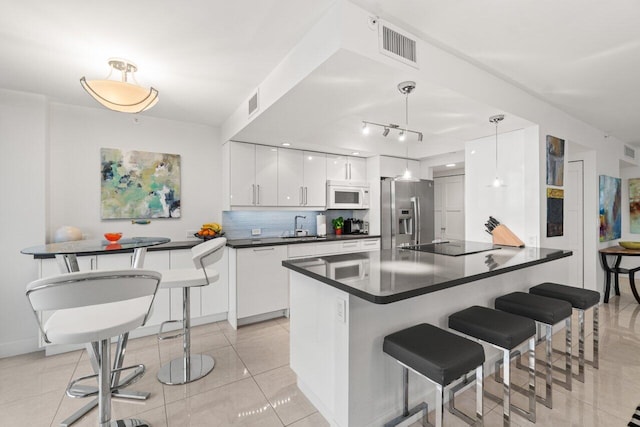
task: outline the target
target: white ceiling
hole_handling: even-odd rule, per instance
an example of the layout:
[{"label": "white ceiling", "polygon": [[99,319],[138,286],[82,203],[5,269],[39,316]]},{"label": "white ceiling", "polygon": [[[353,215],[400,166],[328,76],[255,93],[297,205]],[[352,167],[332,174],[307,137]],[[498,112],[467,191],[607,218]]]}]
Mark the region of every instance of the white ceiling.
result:
[{"label": "white ceiling", "polygon": [[628,143],[640,144],[640,121],[636,118],[640,107],[640,80],[637,73],[640,68],[640,3],[636,0],[592,1],[576,0],[492,0],[470,1],[414,0],[351,0],[356,4],[391,21],[396,20],[422,38],[466,58],[476,64],[514,83],[574,116]]},{"label": "white ceiling", "polygon": [[[160,102],[147,115],[216,126],[220,126],[248,97],[335,0],[191,0],[187,2],[159,2],[150,0],[98,2],[64,0],[56,2],[0,0],[0,88],[44,94],[56,102],[100,108],[80,87],[79,77],[102,78],[108,74],[107,58],[122,56],[138,64],[137,81],[160,90]],[[578,0],[538,0],[463,2],[435,0],[352,0],[356,4],[508,80],[577,117],[629,143],[640,143],[640,121],[634,118],[640,108],[640,79],[633,73],[640,68],[640,2],[633,0],[602,2]],[[353,136],[353,123],[362,120],[403,123],[405,102],[394,86],[403,79],[391,70],[373,66],[357,55],[338,55],[321,67],[238,135],[238,139],[277,143],[284,139],[309,139],[311,144],[325,141],[370,153],[403,150],[380,138],[367,140]],[[410,128],[425,130],[425,137],[445,143],[491,134],[488,116],[499,111],[425,82],[420,82],[410,98]],[[353,70],[361,70],[362,85],[347,84]],[[505,130],[528,124],[524,119],[505,120]],[[297,120],[301,115],[314,117],[311,121]]]}]

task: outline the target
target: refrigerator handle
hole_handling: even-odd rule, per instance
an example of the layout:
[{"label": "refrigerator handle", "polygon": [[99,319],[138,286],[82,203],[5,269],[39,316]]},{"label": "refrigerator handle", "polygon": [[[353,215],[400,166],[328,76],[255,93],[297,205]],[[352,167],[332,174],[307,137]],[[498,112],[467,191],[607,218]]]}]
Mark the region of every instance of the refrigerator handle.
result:
[{"label": "refrigerator handle", "polygon": [[414,219],[413,234],[414,244],[421,244],[421,223],[420,202],[419,197],[411,197],[410,199],[413,209],[413,221]]}]

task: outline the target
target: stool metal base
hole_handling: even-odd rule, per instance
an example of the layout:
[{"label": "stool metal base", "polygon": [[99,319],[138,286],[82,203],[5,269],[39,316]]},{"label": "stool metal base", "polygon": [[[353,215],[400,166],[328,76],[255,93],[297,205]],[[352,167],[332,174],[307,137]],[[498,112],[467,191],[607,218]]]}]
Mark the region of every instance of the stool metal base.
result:
[{"label": "stool metal base", "polygon": [[205,355],[197,354],[191,355],[186,360],[182,357],[174,359],[161,367],[157,375],[158,380],[163,384],[172,385],[177,385],[186,384],[202,378],[208,374],[214,369],[215,361],[212,357]]},{"label": "stool metal base", "polygon": [[138,419],[122,419],[109,422],[109,427],[150,427],[151,425],[146,421]]},{"label": "stool metal base", "polygon": [[146,421],[138,419],[122,419],[120,420],[110,421],[107,427],[150,427],[151,425]]},{"label": "stool metal base", "polygon": [[408,419],[412,417],[416,414],[424,411],[423,418],[421,422],[423,426],[427,427],[431,425],[426,421],[428,410],[428,405],[426,402],[422,402],[410,409],[405,413],[402,414],[390,421],[384,424],[384,427],[393,427],[398,425]]}]

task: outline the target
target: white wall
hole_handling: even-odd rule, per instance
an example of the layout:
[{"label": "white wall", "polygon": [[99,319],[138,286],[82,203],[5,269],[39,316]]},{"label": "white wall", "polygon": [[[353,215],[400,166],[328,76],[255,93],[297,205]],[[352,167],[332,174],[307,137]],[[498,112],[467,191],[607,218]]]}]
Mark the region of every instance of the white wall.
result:
[{"label": "white wall", "polygon": [[[221,146],[218,129],[206,126],[149,117],[117,113],[104,109],[93,109],[57,104],[52,104],[51,111],[50,142],[51,148],[49,181],[47,190],[50,197],[50,216],[48,220],[48,238],[51,239],[56,229],[62,225],[78,226],[90,238],[102,238],[103,233],[109,231],[122,231],[125,236],[165,236],[175,240],[186,240],[186,230],[198,230],[202,223],[221,220],[221,186],[222,173]],[[181,218],[152,220],[150,225],[133,225],[130,220],[100,220],[100,149],[104,148],[172,153],[181,155]]]},{"label": "white wall", "polygon": [[[3,154],[0,159],[0,176],[4,183],[0,227],[3,242],[0,246],[3,277],[0,287],[0,357],[8,356],[37,350],[37,326],[24,295],[25,285],[38,277],[37,261],[19,252],[22,248],[46,243],[60,225],[76,225],[90,238],[101,238],[104,231],[120,231],[129,236],[166,236],[175,241],[186,240],[186,231],[199,228],[202,223],[221,220],[221,144],[217,128],[138,115],[122,114],[99,108],[87,108],[48,103],[43,96],[0,90],[0,139]],[[100,216],[100,147],[181,154],[182,170],[181,219],[154,220],[148,225],[132,225],[130,220],[101,221]]]},{"label": "white wall", "polygon": [[36,263],[29,256],[20,254],[20,250],[27,246],[44,243],[45,229],[45,202],[46,158],[47,147],[46,140],[47,114],[46,100],[43,96],[0,90],[0,180],[3,184],[0,214],[0,235],[2,239],[0,246],[0,269],[3,273],[0,282],[0,357],[27,352],[35,349],[37,333],[37,326],[25,296],[25,285],[37,276]]},{"label": "white wall", "polygon": [[492,184],[496,176],[496,140],[494,135],[467,142],[465,152],[465,189],[465,207],[466,205],[465,223],[466,239],[473,241],[491,242],[493,237],[486,233],[484,223],[492,216],[504,224],[525,243],[539,237],[528,225],[527,210],[531,208],[530,204],[537,202],[524,190],[539,178],[535,173],[527,173],[533,165],[537,170],[537,159],[525,155],[527,145],[536,145],[536,141],[527,141],[524,130],[498,134],[498,163],[497,174],[506,186],[495,188]]}]

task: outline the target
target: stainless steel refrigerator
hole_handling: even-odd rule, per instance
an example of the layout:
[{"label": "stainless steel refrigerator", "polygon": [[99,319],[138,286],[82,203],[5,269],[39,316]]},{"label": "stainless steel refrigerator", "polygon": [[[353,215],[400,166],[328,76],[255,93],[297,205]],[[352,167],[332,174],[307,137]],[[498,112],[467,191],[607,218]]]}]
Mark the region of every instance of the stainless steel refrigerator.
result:
[{"label": "stainless steel refrigerator", "polygon": [[430,180],[421,180],[417,182],[396,181],[392,178],[382,178],[381,183],[381,239],[382,249],[387,249],[407,245],[430,243],[434,240],[434,183]]}]

